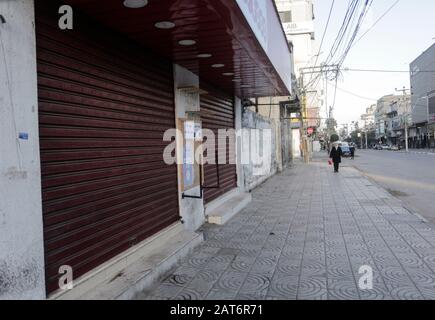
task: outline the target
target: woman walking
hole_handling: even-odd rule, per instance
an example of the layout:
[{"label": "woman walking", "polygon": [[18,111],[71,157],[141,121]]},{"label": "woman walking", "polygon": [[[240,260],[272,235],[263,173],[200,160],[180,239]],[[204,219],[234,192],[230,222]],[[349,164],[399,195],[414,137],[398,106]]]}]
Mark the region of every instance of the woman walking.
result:
[{"label": "woman walking", "polygon": [[342,154],[343,156],[342,150],[340,145],[336,144],[334,144],[331,150],[330,154],[330,158],[331,158],[334,165],[334,172],[337,173],[339,172],[339,166],[341,162]]}]

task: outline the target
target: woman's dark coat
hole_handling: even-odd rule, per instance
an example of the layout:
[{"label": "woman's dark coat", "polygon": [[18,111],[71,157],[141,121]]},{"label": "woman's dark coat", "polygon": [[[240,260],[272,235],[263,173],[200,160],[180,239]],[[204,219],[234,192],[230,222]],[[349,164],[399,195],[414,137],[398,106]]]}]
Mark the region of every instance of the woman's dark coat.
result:
[{"label": "woman's dark coat", "polygon": [[343,154],[342,151],[341,147],[335,148],[337,147],[333,147],[330,153],[330,157],[333,161],[335,163],[341,163],[341,158]]}]

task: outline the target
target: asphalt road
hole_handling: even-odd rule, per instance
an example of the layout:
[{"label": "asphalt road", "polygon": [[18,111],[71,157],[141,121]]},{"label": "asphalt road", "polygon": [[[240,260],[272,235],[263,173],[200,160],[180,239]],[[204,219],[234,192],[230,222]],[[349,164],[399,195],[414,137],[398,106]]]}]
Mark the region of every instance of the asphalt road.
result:
[{"label": "asphalt road", "polygon": [[418,213],[431,222],[435,224],[435,155],[415,154],[408,154],[403,152],[362,150],[357,150],[357,156],[354,161],[345,159],[343,165],[347,165],[354,166],[361,171],[367,176],[385,188],[394,196],[401,199],[406,207],[414,212]]}]

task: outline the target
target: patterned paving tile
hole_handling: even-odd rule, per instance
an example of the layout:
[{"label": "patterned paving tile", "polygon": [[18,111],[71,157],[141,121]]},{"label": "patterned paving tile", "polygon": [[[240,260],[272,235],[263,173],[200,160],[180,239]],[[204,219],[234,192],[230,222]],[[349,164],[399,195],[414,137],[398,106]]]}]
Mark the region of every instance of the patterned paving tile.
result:
[{"label": "patterned paving tile", "polygon": [[239,293],[244,294],[251,294],[257,292],[265,292],[269,288],[271,281],[271,277],[267,276],[268,275],[251,273],[246,277],[245,281],[239,291]]},{"label": "patterned paving tile", "polygon": [[[399,202],[383,189],[373,184],[352,168],[344,167],[339,176],[331,174],[330,170],[323,162],[297,166],[267,181],[253,192],[253,200],[249,206],[224,226],[205,225],[200,229],[205,233],[206,241],[200,246],[153,290],[138,295],[135,299],[170,299],[257,300],[261,299],[280,300],[370,300],[435,299],[435,229],[421,222],[419,218],[409,213]],[[358,289],[359,269],[363,265],[370,265],[374,271],[373,289],[365,290]],[[332,182],[337,187],[331,191]]]},{"label": "patterned paving tile", "polygon": [[296,299],[297,295],[298,288],[299,282],[299,277],[293,276],[278,275],[272,280],[267,296],[280,297],[290,299]]},{"label": "patterned paving tile", "polygon": [[159,287],[150,294],[152,296],[159,297],[167,299],[171,299],[177,295],[183,288],[184,287],[173,285],[165,284],[161,284]]},{"label": "patterned paving tile", "polygon": [[247,277],[247,273],[236,272],[234,271],[226,271],[226,272],[222,274],[222,275],[212,288],[215,289],[226,291],[238,291],[244,282],[246,277]]}]

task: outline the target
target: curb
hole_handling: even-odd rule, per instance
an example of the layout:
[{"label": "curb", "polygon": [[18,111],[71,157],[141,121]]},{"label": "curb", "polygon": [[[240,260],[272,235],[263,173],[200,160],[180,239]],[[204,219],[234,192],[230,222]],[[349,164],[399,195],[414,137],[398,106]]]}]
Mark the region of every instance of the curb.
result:
[{"label": "curb", "polygon": [[400,153],[405,154],[412,154],[427,155],[435,156],[435,152],[423,152],[411,151],[409,152],[403,151]]},{"label": "curb", "polygon": [[[430,221],[429,221],[416,211],[419,211],[408,204],[402,199],[396,196],[390,194],[391,197],[400,203],[400,204],[409,214],[414,216],[419,219],[424,223],[430,225],[431,225]],[[386,187],[384,187],[381,183],[377,181],[368,174],[354,165],[352,167],[359,172],[362,176],[375,185],[381,188],[387,192]]]}]

